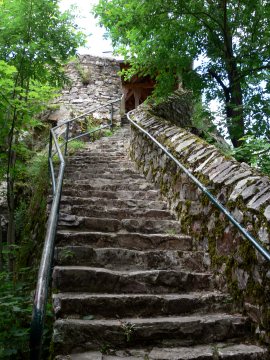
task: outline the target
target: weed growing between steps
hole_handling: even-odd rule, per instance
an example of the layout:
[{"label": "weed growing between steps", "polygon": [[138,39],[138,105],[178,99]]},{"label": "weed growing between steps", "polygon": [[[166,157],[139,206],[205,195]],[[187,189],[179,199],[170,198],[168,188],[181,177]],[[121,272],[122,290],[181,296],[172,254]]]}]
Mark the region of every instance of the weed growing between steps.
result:
[{"label": "weed growing between steps", "polygon": [[121,330],[122,328],[126,341],[126,342],[130,342],[132,334],[133,334],[135,326],[135,324],[132,324],[128,322],[122,321],[120,319],[121,326]]},{"label": "weed growing between steps", "polygon": [[102,129],[99,131],[97,131],[103,123],[107,124],[108,119],[103,120],[94,118],[93,116],[88,116],[87,121],[87,131],[91,132],[94,131],[96,131],[94,133],[90,135],[90,140],[94,141],[99,139],[102,137],[109,137],[119,128],[115,127],[112,129],[108,128]]},{"label": "weed growing between steps", "polygon": [[[5,242],[3,251],[4,265],[0,275],[0,359],[24,360],[29,358],[29,327],[31,319],[33,300],[33,295],[36,283],[37,275],[37,270],[39,265],[45,233],[45,227],[47,218],[46,213],[48,189],[49,182],[48,178],[47,155],[44,153],[39,153],[26,163],[25,167],[21,171],[20,177],[21,181],[17,189],[16,188],[18,201],[15,220],[16,222],[16,244],[11,249],[6,247]],[[16,265],[13,273],[9,272],[7,266],[7,259],[11,251]],[[52,313],[49,309],[49,318]],[[45,329],[45,335],[49,330]]]},{"label": "weed growing between steps", "polygon": [[69,156],[74,154],[79,150],[85,148],[86,144],[85,142],[79,140],[75,140],[70,142],[69,141],[68,148],[68,154]]}]

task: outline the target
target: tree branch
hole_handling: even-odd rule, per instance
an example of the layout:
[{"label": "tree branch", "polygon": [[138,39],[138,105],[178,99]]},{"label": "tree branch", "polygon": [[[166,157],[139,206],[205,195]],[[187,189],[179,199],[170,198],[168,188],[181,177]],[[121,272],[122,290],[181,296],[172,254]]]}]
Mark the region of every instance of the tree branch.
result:
[{"label": "tree branch", "polygon": [[266,65],[265,65],[255,68],[246,70],[234,80],[238,81],[241,80],[243,78],[249,74],[250,74],[254,73],[258,71],[265,70],[269,69],[270,71],[270,63]]},{"label": "tree branch", "polygon": [[228,92],[229,92],[230,88],[225,85],[221,78],[214,70],[210,69],[208,70],[210,71],[208,71],[210,75],[214,78],[223,89],[225,93]]}]

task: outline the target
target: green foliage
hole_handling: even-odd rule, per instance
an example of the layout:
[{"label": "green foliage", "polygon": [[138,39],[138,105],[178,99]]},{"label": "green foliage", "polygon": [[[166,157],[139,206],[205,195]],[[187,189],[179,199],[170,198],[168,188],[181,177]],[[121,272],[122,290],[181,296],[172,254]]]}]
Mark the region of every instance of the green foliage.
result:
[{"label": "green foliage", "polygon": [[257,138],[254,136],[247,136],[242,139],[244,143],[239,148],[235,149],[233,153],[236,159],[242,161],[246,162],[252,166],[257,168],[266,174],[270,175],[270,142],[263,138]]},{"label": "green foliage", "polygon": [[68,61],[70,57],[75,55],[77,47],[83,44],[84,40],[82,34],[77,31],[73,15],[69,12],[61,13],[58,4],[58,0],[1,0],[0,5],[1,26],[0,49],[0,179],[7,179],[9,219],[7,237],[4,241],[5,251],[1,253],[4,261],[3,271],[0,276],[0,359],[6,359],[19,360],[28,358],[28,337],[31,309],[31,291],[35,286],[36,272],[41,253],[45,233],[48,179],[47,157],[43,152],[35,153],[40,146],[35,146],[34,139],[37,130],[47,138],[46,128],[40,121],[38,116],[41,111],[46,108],[48,101],[55,97],[57,90],[66,80],[62,66]]},{"label": "green foliage", "polygon": [[93,141],[99,139],[100,137],[100,133],[101,132],[97,131],[101,126],[101,122],[100,120],[93,117],[94,116],[89,116],[87,119],[87,131],[91,132],[89,133],[93,132],[90,136]]},{"label": "green foliage", "polygon": [[[29,327],[32,311],[32,292],[35,286],[38,262],[40,258],[45,232],[46,218],[47,195],[49,183],[48,178],[48,174],[47,155],[42,151],[29,159],[23,168],[23,172],[20,176],[22,180],[20,190],[24,194],[19,198],[15,214],[16,234],[17,244],[12,246],[5,246],[4,254],[4,270],[0,275],[0,358],[8,360],[20,360],[29,358]],[[6,266],[8,254],[12,254],[16,260],[16,267],[13,274],[8,271]],[[49,318],[52,318],[52,311],[48,310]],[[50,328],[46,328],[46,332],[49,337]]]},{"label": "green foliage", "polygon": [[74,140],[68,143],[68,154],[70,155],[74,154],[77,150],[82,149],[84,148],[86,144],[84,144],[86,143],[80,140]]},{"label": "green foliage", "polygon": [[206,133],[216,130],[216,126],[214,125],[213,120],[214,120],[209,109],[208,109],[204,106],[203,105],[201,101],[196,101],[193,107],[192,122],[192,124],[196,129],[201,130]]},{"label": "green foliage", "polygon": [[196,101],[194,105],[192,117],[192,123],[193,127],[192,132],[196,135],[198,135],[210,144],[214,145],[226,156],[232,156],[232,151],[231,147],[225,140],[222,133],[219,132],[216,125],[215,125],[213,116],[208,108],[204,105],[203,105],[201,101]]},{"label": "green foliage", "polygon": [[121,325],[121,328],[124,334],[126,340],[128,343],[131,339],[131,337],[135,329],[135,324],[129,323],[130,322],[120,321]]},{"label": "green foliage", "polygon": [[89,116],[87,120],[87,131],[91,132],[89,133],[93,132],[90,136],[92,141],[99,139],[104,136],[107,137],[112,136],[114,132],[116,129],[115,128],[113,129],[106,128],[99,130],[98,130],[102,125],[101,120],[99,119],[97,119],[91,116]]},{"label": "green foliage", "polygon": [[[0,4],[1,23],[0,58],[12,65],[14,65],[21,74],[27,74],[27,78],[34,78],[42,83],[48,82],[51,84],[58,85],[64,80],[64,73],[62,70],[62,64],[67,61],[70,57],[75,55],[77,47],[83,44],[84,40],[82,34],[76,30],[74,15],[69,12],[60,13],[57,0],[3,0]],[[18,84],[21,85],[28,79],[21,77]]]},{"label": "green foliage", "polygon": [[[32,306],[31,289],[28,284],[19,280],[14,281],[7,272],[1,272],[0,275],[0,358],[4,360],[13,359],[28,359],[29,350],[28,345],[29,341],[28,337],[29,331],[29,326],[32,310]],[[29,268],[22,268],[18,274],[20,276],[29,271]]]},{"label": "green foliage", "polygon": [[77,58],[74,63],[75,63],[75,67],[78,72],[82,81],[83,85],[88,85],[90,83],[90,79],[91,73],[90,69],[84,69]]},{"label": "green foliage", "polygon": [[[233,145],[237,147],[241,145],[240,139],[249,131],[269,138],[269,101],[270,79],[269,75],[270,41],[269,33],[270,23],[270,7],[268,1],[250,0],[237,1],[229,0],[198,0],[194,1],[176,0],[163,1],[123,0],[100,0],[94,11],[96,15],[107,30],[117,52],[123,55],[131,66],[125,73],[126,78],[135,74],[144,75],[149,75],[157,80],[154,96],[161,97],[173,89],[178,78],[184,87],[191,88],[195,95],[204,92],[207,101],[218,99],[223,106],[223,127],[227,128]],[[194,60],[200,60],[194,70],[191,65]]]},{"label": "green foliage", "polygon": [[0,4],[0,14],[2,22],[0,44],[0,87],[0,142],[1,162],[6,166],[7,148],[11,149],[16,152],[18,144],[26,132],[32,132],[40,123],[36,115],[44,109],[49,101],[56,95],[56,86],[63,84],[65,78],[62,66],[71,56],[75,55],[77,47],[83,43],[83,35],[77,31],[73,16],[69,12],[61,13],[56,0],[24,0],[20,1],[16,0],[9,1],[3,0]]},{"label": "green foliage", "polygon": [[18,230],[21,229],[21,232],[17,232],[17,236],[20,240],[20,244],[21,248],[19,253],[18,262],[18,267],[28,265],[32,262],[31,258],[33,250],[41,251],[40,245],[43,242],[45,233],[47,198],[49,186],[48,165],[47,154],[44,152],[36,154],[31,160],[29,160],[25,169],[24,180],[23,184],[26,184],[22,189],[24,197],[22,197],[16,212],[17,216],[19,210],[20,217],[16,216],[17,221],[16,226]]}]

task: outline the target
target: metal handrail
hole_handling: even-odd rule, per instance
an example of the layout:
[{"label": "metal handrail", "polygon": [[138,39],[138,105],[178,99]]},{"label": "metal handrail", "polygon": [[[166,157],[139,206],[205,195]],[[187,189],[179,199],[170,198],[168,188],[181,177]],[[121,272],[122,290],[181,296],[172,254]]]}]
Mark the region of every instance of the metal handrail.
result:
[{"label": "metal handrail", "polygon": [[[105,104],[89,110],[81,115],[66,121],[50,130],[49,154],[48,159],[49,165],[49,169],[51,177],[53,194],[53,199],[51,209],[48,220],[46,233],[41,261],[39,270],[34,302],[30,333],[30,360],[36,360],[40,359],[42,348],[42,340],[44,323],[46,312],[46,307],[49,290],[49,286],[51,275],[56,229],[58,220],[65,166],[65,157],[67,154],[68,143],[73,140],[85,135],[94,133],[108,127],[112,128],[113,124],[114,104],[121,101],[121,97],[119,99],[111,101]],[[108,106],[110,106],[110,124],[101,126],[97,129],[72,137],[74,138],[69,137],[70,129],[70,124],[98,110]],[[59,144],[56,130],[64,126],[66,127],[65,134],[65,140],[63,144]],[[53,158],[56,154],[60,162],[57,179],[56,180],[53,162]],[[64,153],[60,150],[64,146]],[[54,146],[55,151],[52,150]]]},{"label": "metal handrail", "polygon": [[270,261],[270,253],[250,234],[245,228],[241,226],[238,222],[224,206],[218,201],[200,181],[183,165],[179,161],[160,143],[150,134],[133,120],[130,117],[135,110],[131,110],[127,115],[128,120],[138,129],[154,142],[170,159],[174,161],[177,166],[186,174],[209,199],[227,218],[244,236],[244,237],[248,239],[255,248],[266,260]]}]

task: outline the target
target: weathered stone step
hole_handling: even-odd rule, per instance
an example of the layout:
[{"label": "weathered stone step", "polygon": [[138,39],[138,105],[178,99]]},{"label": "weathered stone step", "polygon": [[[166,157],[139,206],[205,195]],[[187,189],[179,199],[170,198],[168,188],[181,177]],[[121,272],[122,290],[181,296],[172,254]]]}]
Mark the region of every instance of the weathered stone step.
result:
[{"label": "weathered stone step", "polygon": [[[69,185],[70,185],[74,184],[78,186],[86,184],[87,185],[92,185],[103,184],[101,185],[113,184],[117,185],[118,184],[124,183],[125,182],[121,178],[109,179],[105,176],[106,177],[101,176],[101,177],[94,178],[90,178],[86,177],[81,179],[73,180],[69,179],[69,178],[64,180],[64,184]],[[150,185],[154,188],[153,189],[157,190],[154,184],[148,182],[142,177],[141,176],[136,179],[131,176],[128,178],[133,181],[133,185],[137,184],[138,185]],[[111,173],[111,175],[115,175],[113,174]],[[117,176],[117,171],[116,174]]]},{"label": "weathered stone step", "polygon": [[106,168],[108,169],[101,168],[99,169],[86,167],[82,168],[79,172],[77,169],[73,169],[67,165],[65,169],[65,177],[68,178],[70,174],[75,173],[73,172],[78,173],[85,174],[85,176],[92,175],[98,175],[102,176],[111,175],[116,175],[125,176],[132,175],[130,176],[136,175],[140,177],[141,178],[145,178],[140,174],[138,172],[134,167],[132,168],[125,169],[117,168],[119,169],[115,170],[112,168]]},{"label": "weathered stone step", "polygon": [[65,356],[57,356],[55,360],[120,360],[118,359],[127,360],[203,360],[269,360],[269,353],[266,348],[261,347],[254,345],[246,344],[218,343],[214,343],[210,345],[200,345],[192,347],[157,348],[149,349],[129,349],[116,351],[108,346],[106,352],[112,355],[108,355],[104,354],[99,351],[94,351],[78,354],[70,354],[68,358]]},{"label": "weathered stone step", "polygon": [[58,230],[57,233],[57,242],[58,246],[75,245],[88,245],[96,248],[107,247],[124,248],[138,250],[149,250],[153,249],[168,250],[192,250],[192,237],[185,235],[155,234],[125,233],[115,233],[93,232],[88,231],[86,232]]},{"label": "weathered stone step", "polygon": [[139,293],[153,294],[162,293],[175,293],[183,291],[204,290],[210,290],[213,286],[212,275],[207,273],[203,273],[180,270],[167,270],[121,271],[110,270],[102,268],[95,268],[83,266],[55,266],[53,274],[53,287],[61,292],[70,292],[76,290],[76,292],[111,293],[132,293],[130,294]]},{"label": "weathered stone step", "polygon": [[132,188],[138,186],[139,188],[142,187],[141,190],[156,190],[156,187],[152,184],[148,183],[145,179],[141,178],[135,179],[129,179],[132,180],[132,184],[128,182],[125,184],[122,179],[114,179],[102,178],[90,179],[86,178],[88,179],[79,179],[75,180],[67,179],[64,182],[64,187],[78,187],[83,190],[92,190],[92,188],[96,188],[98,187],[111,185],[112,186],[122,186],[122,185],[127,187],[127,189],[132,185]]},{"label": "weathered stone step", "polygon": [[113,348],[117,347],[121,348],[130,347],[138,345],[143,346],[149,345],[154,346],[187,346],[224,341],[228,339],[232,339],[241,337],[244,339],[248,334],[249,325],[246,319],[242,316],[219,313],[219,314],[198,315],[171,317],[141,318],[131,318],[116,320],[90,320],[60,319],[55,322],[54,341],[54,346],[57,353],[67,354],[71,352],[93,350],[99,350],[102,344],[109,344]]},{"label": "weathered stone step", "polygon": [[91,168],[92,165],[97,166],[102,165],[100,166],[109,165],[110,168],[114,168],[114,165],[121,165],[121,164],[125,165],[130,164],[126,157],[121,157],[109,159],[101,158],[96,158],[98,159],[85,157],[84,160],[80,159],[69,160],[67,167],[71,168],[74,166],[80,166],[87,167]]},{"label": "weathered stone step", "polygon": [[94,217],[82,217],[74,215],[65,214],[61,213],[59,217],[58,224],[58,229],[64,229],[68,228],[73,227],[73,229],[78,229],[94,231],[113,232],[125,231],[132,232],[136,232],[148,234],[177,234],[181,233],[181,227],[178,221],[172,220],[150,220],[143,218],[128,219],[118,220],[114,218],[110,218],[102,217],[104,218]]},{"label": "weathered stone step", "polygon": [[123,157],[127,158],[127,152],[123,151],[125,150],[123,148],[122,151],[118,150],[110,151],[106,151],[98,149],[94,149],[92,150],[88,150],[77,153],[67,157],[67,160],[82,160],[86,157],[89,158],[93,158],[98,159],[101,157],[105,158],[103,159],[110,158],[114,158]]},{"label": "weathered stone step", "polygon": [[[61,200],[62,207],[69,206],[70,203],[74,206],[80,206],[78,205],[86,206],[88,205],[96,208],[96,210],[100,210],[116,208],[120,209],[121,208],[128,209],[136,211],[137,210],[155,209],[155,211],[167,211],[167,204],[163,201],[157,201],[151,200],[151,192],[147,192],[150,198],[144,200],[140,198],[141,193],[135,192],[135,199],[129,198],[130,193],[124,192],[117,193],[113,192],[99,192],[92,195],[102,195],[99,197],[82,197],[70,196],[62,195]],[[53,198],[49,198],[49,205],[51,202]],[[155,192],[152,197],[157,198]]]},{"label": "weathered stone step", "polygon": [[70,180],[83,180],[86,178],[92,181],[96,181],[96,179],[107,179],[116,180],[131,181],[140,179],[144,179],[145,180],[140,174],[132,173],[134,174],[129,174],[123,173],[121,174],[117,172],[115,173],[109,172],[103,173],[105,172],[97,173],[92,173],[90,169],[89,171],[86,170],[81,172],[77,172],[71,171],[65,172],[65,178],[67,178]]},{"label": "weathered stone step", "polygon": [[[159,200],[159,192],[156,190],[141,191],[133,190],[119,190],[115,191],[107,190],[91,190],[85,191],[75,188],[70,188],[68,189],[64,187],[62,195],[67,196],[79,197],[84,198],[99,198],[127,200],[132,200],[134,203],[137,200],[150,200],[155,201]],[[93,200],[98,203],[97,199]]]},{"label": "weathered stone step", "polygon": [[85,162],[81,162],[67,165],[67,169],[72,169],[78,171],[82,170],[88,167],[89,168],[92,166],[99,170],[104,169],[123,169],[121,170],[128,169],[134,169],[135,167],[135,165],[131,163],[132,162],[125,160],[127,161],[122,161],[120,162],[116,161],[112,163],[109,162],[97,164],[95,163],[92,164]]},{"label": "weathered stone step", "polygon": [[55,265],[75,265],[99,267],[101,263],[103,267],[108,269],[125,270],[175,269],[184,268],[193,271],[204,272],[207,268],[204,260],[205,254],[200,251],[195,252],[174,250],[162,250],[142,251],[119,248],[100,248],[96,249],[89,246],[67,246],[63,247],[57,247],[55,250]]},{"label": "weathered stone step", "polygon": [[114,153],[110,150],[105,149],[101,149],[100,144],[102,144],[102,140],[98,140],[98,142],[92,143],[86,143],[86,147],[77,150],[75,155],[74,154],[69,157],[74,157],[74,156],[78,157],[83,156],[87,154],[99,154],[110,155],[113,153],[116,155],[119,154],[127,154],[126,147],[123,141],[121,140],[114,141],[113,147],[115,148]]},{"label": "weathered stone step", "polygon": [[112,208],[108,208],[106,205],[102,207],[95,205],[62,205],[60,211],[61,213],[74,215],[81,216],[88,216],[102,218],[102,217],[111,218],[116,218],[120,220],[125,219],[140,218],[151,219],[170,220],[174,219],[173,215],[167,210],[151,209],[149,206],[147,209],[129,208],[118,208],[116,207]]},{"label": "weathered stone step", "polygon": [[88,151],[91,152],[99,151],[103,153],[109,153],[124,150],[126,149],[126,146],[125,142],[120,140],[117,140],[110,144],[109,144],[105,142],[99,141],[94,144],[94,143],[88,145],[82,152],[84,153]]},{"label": "weathered stone step", "polygon": [[82,157],[86,155],[90,155],[91,156],[92,154],[97,155],[109,156],[113,155],[117,156],[118,155],[122,155],[127,156],[127,153],[126,148],[123,143],[124,142],[115,142],[114,147],[113,145],[114,150],[110,149],[105,149],[101,148],[95,144],[92,143],[92,146],[88,144],[85,148],[80,149],[74,154],[68,157],[72,158],[75,157]]},{"label": "weathered stone step", "polygon": [[206,312],[227,311],[232,302],[230,296],[217,292],[196,292],[192,293],[163,295],[135,294],[100,294],[78,293],[59,293],[53,295],[54,312],[57,318],[83,318],[86,316],[91,316],[95,319],[108,318],[112,318],[117,319],[123,317],[141,317],[162,316],[190,314],[200,311],[204,313]]},{"label": "weathered stone step", "polygon": [[92,144],[90,143],[87,147],[87,148],[92,149],[96,149],[96,148],[100,149],[109,150],[117,150],[122,147],[125,148],[126,142],[123,138],[122,140],[121,137],[117,137],[113,139],[111,138],[110,140],[112,141],[104,141],[104,139],[101,139]]},{"label": "weathered stone step", "polygon": [[103,191],[112,191],[110,192],[122,190],[123,191],[143,191],[154,190],[155,188],[153,184],[149,184],[145,182],[139,182],[141,183],[136,182],[126,183],[114,181],[106,183],[99,181],[87,183],[80,183],[80,179],[74,183],[70,182],[72,183],[65,182],[63,187],[63,191],[65,194],[65,191],[70,189],[74,189],[78,191],[84,191],[88,193],[90,191],[96,190]]},{"label": "weathered stone step", "polygon": [[65,177],[68,178],[68,174],[75,173],[87,174],[86,175],[86,177],[88,173],[100,175],[102,176],[107,173],[107,174],[126,175],[131,175],[138,174],[138,173],[134,167],[124,168],[107,168],[103,166],[93,167],[82,167],[78,169],[76,166],[75,168],[67,166],[65,169]]},{"label": "weathered stone step", "polygon": [[67,158],[67,163],[71,163],[73,162],[80,161],[84,162],[86,158],[89,159],[94,160],[98,162],[99,160],[108,162],[112,160],[119,160],[123,159],[127,160],[127,155],[124,151],[120,152],[108,152],[105,154],[104,152],[100,152],[92,151],[94,152],[83,153],[79,155],[74,155]]}]

